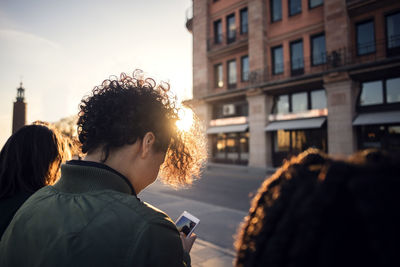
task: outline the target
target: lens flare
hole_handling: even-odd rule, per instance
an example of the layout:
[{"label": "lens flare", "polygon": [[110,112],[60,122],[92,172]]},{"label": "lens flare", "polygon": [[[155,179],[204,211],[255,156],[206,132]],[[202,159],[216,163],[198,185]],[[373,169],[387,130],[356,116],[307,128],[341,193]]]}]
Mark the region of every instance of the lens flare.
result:
[{"label": "lens flare", "polygon": [[181,108],[178,113],[180,119],[176,122],[176,125],[180,131],[189,131],[189,130],[193,124],[193,115],[194,115],[192,110],[188,108]]}]

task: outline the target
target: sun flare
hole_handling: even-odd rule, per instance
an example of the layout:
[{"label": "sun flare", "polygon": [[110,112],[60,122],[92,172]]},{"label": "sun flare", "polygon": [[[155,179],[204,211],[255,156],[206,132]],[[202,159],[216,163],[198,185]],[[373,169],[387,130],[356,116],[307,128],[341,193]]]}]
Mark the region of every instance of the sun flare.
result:
[{"label": "sun flare", "polygon": [[188,108],[181,108],[178,114],[180,119],[176,122],[176,125],[180,131],[188,131],[191,127],[193,123],[193,115],[194,115],[192,110]]}]

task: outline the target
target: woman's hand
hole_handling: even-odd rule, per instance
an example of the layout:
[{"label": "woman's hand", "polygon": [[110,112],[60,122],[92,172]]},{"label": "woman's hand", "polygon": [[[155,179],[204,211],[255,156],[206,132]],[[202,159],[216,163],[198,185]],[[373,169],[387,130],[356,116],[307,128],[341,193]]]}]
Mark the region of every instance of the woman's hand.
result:
[{"label": "woman's hand", "polygon": [[193,233],[190,237],[186,237],[186,235],[185,234],[181,232],[180,234],[181,242],[182,240],[183,249],[188,253],[189,253],[197,237],[197,235]]}]

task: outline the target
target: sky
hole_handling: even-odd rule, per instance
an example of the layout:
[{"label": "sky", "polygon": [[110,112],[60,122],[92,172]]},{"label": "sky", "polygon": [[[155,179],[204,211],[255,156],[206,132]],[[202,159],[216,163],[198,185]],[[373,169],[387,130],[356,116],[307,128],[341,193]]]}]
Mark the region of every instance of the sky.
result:
[{"label": "sky", "polygon": [[135,69],[141,69],[156,80],[169,82],[173,91],[180,100],[191,98],[192,94],[192,37],[185,27],[186,11],[191,6],[192,0],[91,0],[70,0],[66,1],[54,0],[0,0],[0,146],[1,148],[12,132],[12,109],[21,79],[25,90],[25,101],[27,105],[27,124],[37,120],[52,122],[78,113],[78,105],[83,96],[88,95],[93,88],[112,75],[118,75],[122,72],[131,74]]}]

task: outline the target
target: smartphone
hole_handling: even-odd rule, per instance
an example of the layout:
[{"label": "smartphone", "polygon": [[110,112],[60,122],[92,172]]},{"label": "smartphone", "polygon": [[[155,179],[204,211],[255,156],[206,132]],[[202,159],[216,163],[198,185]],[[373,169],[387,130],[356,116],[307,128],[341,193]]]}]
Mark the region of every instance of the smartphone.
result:
[{"label": "smartphone", "polygon": [[189,237],[197,226],[199,224],[200,220],[191,214],[186,211],[184,211],[176,221],[175,223],[179,232],[183,232],[187,238],[188,237]]}]

